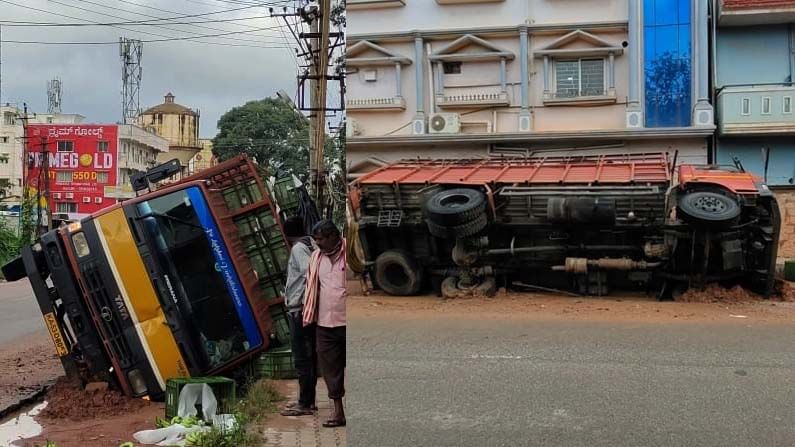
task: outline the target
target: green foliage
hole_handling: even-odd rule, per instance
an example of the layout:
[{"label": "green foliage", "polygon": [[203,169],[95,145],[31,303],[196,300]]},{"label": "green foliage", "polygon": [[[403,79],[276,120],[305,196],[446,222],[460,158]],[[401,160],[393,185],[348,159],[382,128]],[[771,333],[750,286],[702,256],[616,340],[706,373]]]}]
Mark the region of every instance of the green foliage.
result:
[{"label": "green foliage", "polygon": [[258,422],[266,415],[276,411],[276,402],[283,400],[283,397],[273,388],[271,384],[265,381],[258,381],[250,384],[247,388],[247,392],[244,398],[240,399],[237,405],[237,412],[245,419],[254,423]]},{"label": "green foliage", "polygon": [[225,113],[218,121],[219,132],[213,140],[213,153],[222,161],[240,154],[246,154],[254,159],[262,166],[268,167],[269,173],[278,177],[288,174],[308,175],[309,126],[304,116],[295,111],[289,104],[279,99],[268,98],[261,100],[248,102],[242,106],[236,107]]},{"label": "green foliage", "polygon": [[326,146],[324,152],[324,156],[329,175],[328,193],[330,196],[333,207],[333,212],[332,219],[339,229],[344,229],[345,225],[347,188],[346,179],[346,156],[345,121],[343,121],[338,134],[329,137],[326,141]]}]

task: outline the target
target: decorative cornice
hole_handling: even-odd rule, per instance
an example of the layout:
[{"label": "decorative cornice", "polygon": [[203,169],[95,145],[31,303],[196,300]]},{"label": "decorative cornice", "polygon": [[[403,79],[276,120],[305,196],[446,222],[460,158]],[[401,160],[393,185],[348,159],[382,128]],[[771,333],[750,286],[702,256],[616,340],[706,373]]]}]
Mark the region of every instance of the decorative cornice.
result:
[{"label": "decorative cornice", "polygon": [[510,26],[474,28],[459,28],[431,30],[415,30],[379,33],[357,34],[349,34],[345,37],[349,43],[365,40],[378,41],[382,43],[386,41],[392,42],[411,41],[416,37],[432,39],[443,39],[456,38],[465,34],[476,34],[482,36],[496,37],[501,36],[514,37],[524,29],[531,34],[541,34],[567,32],[576,29],[588,31],[627,31],[628,21],[618,21],[581,23],[568,23],[533,25],[522,24]]}]

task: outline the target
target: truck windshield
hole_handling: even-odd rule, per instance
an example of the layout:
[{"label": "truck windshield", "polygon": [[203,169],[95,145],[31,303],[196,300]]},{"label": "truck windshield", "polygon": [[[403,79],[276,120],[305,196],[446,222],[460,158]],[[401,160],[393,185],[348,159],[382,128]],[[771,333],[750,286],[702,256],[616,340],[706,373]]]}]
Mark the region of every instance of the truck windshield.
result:
[{"label": "truck windshield", "polygon": [[173,301],[198,338],[193,344],[201,346],[210,370],[217,367],[262,343],[254,322],[252,313],[243,293],[225,247],[199,188],[193,187],[137,204],[138,211],[157,256],[170,297],[161,297]]}]

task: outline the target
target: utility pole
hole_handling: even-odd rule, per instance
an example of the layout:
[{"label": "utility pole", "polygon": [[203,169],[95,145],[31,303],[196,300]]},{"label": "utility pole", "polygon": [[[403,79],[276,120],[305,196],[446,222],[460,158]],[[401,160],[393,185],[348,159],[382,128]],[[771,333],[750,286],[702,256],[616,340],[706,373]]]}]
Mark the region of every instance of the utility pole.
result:
[{"label": "utility pole", "polygon": [[[326,185],[326,169],[324,157],[326,113],[344,110],[344,104],[332,106],[327,105],[328,80],[340,81],[341,99],[342,97],[343,76],[329,74],[330,59],[335,48],[343,47],[343,34],[338,32],[331,32],[331,0],[299,0],[297,11],[288,13],[285,7],[282,13],[271,12],[271,17],[282,17],[295,38],[298,45],[297,55],[305,60],[306,65],[299,67],[302,71],[298,77],[299,90],[298,107],[302,110],[310,112],[309,145],[309,159],[311,194],[320,209],[327,208]],[[304,32],[286,18],[298,16],[309,28],[309,32]],[[309,105],[304,104],[307,96],[309,97]],[[306,90],[307,85],[309,89],[308,95]]]}]

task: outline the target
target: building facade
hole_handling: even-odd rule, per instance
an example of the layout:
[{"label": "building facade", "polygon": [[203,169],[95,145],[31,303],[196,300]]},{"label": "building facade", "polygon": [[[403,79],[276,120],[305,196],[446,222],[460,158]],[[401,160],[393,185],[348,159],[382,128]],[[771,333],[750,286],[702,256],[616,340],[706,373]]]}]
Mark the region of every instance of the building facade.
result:
[{"label": "building facade", "polygon": [[411,157],[481,157],[489,155],[525,155],[678,151],[678,161],[706,163],[712,134],[715,127],[709,89],[709,0],[587,0],[562,2],[554,0],[348,0],[347,66],[348,172],[353,178],[396,159]]},{"label": "building facade", "polygon": [[163,154],[157,159],[157,163],[164,163],[177,157],[185,173],[191,160],[202,148],[199,138],[199,123],[200,113],[175,102],[175,96],[171,93],[167,93],[164,98],[164,103],[151,107],[140,114],[138,118],[138,125],[168,140],[169,144],[168,154]]},{"label": "building facade", "polygon": [[44,198],[39,202],[44,206],[49,206],[53,213],[65,214],[71,219],[78,219],[115,203],[119,199],[132,195],[119,194],[130,181],[130,175],[151,168],[159,154],[168,151],[168,141],[134,125],[56,124],[41,124],[29,123],[27,127],[26,149],[27,161],[21,168],[25,170],[25,182],[30,189],[32,196]]},{"label": "building facade", "polygon": [[745,169],[763,177],[776,193],[782,213],[782,220],[779,257],[795,258],[795,146],[792,141],[795,134],[795,49],[795,1],[773,0],[715,0],[717,15],[713,23],[715,36],[714,89],[717,123],[715,159],[722,164],[733,164],[737,158]]},{"label": "building facade", "polygon": [[[24,111],[15,104],[5,103],[0,108],[0,184],[5,194],[2,198],[2,204],[8,206],[19,205],[23,191],[23,165],[24,139]],[[84,119],[83,115],[73,114],[46,114],[28,113],[27,120],[29,124],[80,124]]]}]

